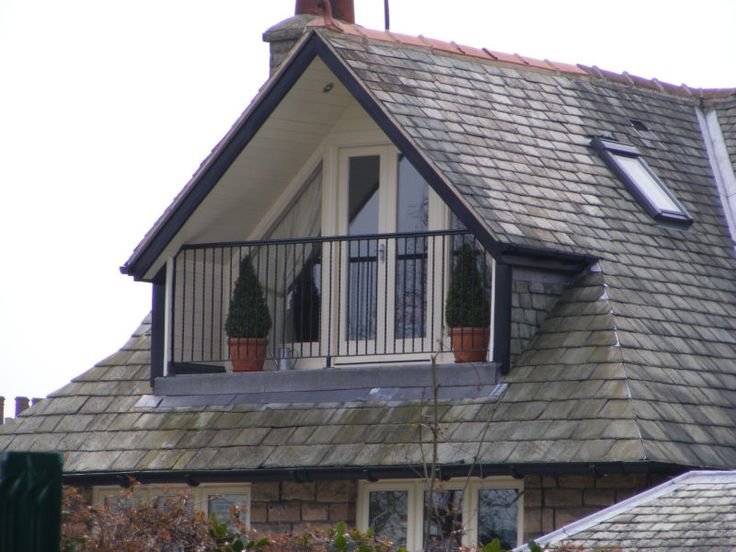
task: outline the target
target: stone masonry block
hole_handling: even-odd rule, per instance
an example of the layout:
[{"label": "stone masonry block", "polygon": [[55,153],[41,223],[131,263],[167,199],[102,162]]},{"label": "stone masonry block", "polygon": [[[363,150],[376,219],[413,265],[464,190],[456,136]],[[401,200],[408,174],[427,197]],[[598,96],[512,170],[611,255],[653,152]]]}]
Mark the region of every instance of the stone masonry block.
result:
[{"label": "stone masonry block", "polygon": [[328,519],[328,506],[323,504],[302,504],[302,520],[306,522],[325,521]]},{"label": "stone masonry block", "polygon": [[555,525],[554,530],[580,519],[600,509],[592,506],[592,508],[578,507],[580,508],[563,508],[555,509],[555,520],[554,518]]},{"label": "stone masonry block", "polygon": [[318,502],[350,502],[355,500],[356,492],[356,483],[352,481],[319,481],[317,484],[317,493],[316,498]]},{"label": "stone masonry block", "polygon": [[333,503],[329,505],[329,521],[335,523],[343,521],[350,526],[355,524],[355,516],[354,507],[353,509],[349,503]]},{"label": "stone masonry block", "polygon": [[541,506],[541,490],[537,488],[526,488],[523,493],[524,507],[537,507]]},{"label": "stone masonry block", "polygon": [[284,482],[282,485],[282,500],[295,500],[314,501],[316,492],[316,484],[313,482],[306,483]]},{"label": "stone masonry block", "polygon": [[554,530],[554,510],[548,508],[541,510],[538,508],[525,508],[524,518],[524,525],[525,531],[524,540],[527,541],[545,534]]},{"label": "stone masonry block", "polygon": [[279,482],[257,482],[252,484],[251,491],[251,500],[254,502],[276,502],[280,500],[279,489]]},{"label": "stone masonry block", "polygon": [[297,522],[301,520],[301,508],[299,503],[279,503],[277,504],[270,504],[268,507],[268,518],[269,522]]},{"label": "stone masonry block", "polygon": [[267,521],[268,517],[267,509],[267,505],[263,503],[251,503],[250,514],[251,523],[262,523]]},{"label": "stone masonry block", "polygon": [[591,475],[566,475],[562,476],[559,476],[558,480],[560,488],[591,488],[595,487],[595,478]]},{"label": "stone masonry block", "polygon": [[577,507],[582,506],[582,490],[574,489],[547,489],[544,494],[544,501],[546,506],[557,507]]},{"label": "stone masonry block", "polygon": [[558,482],[556,477],[549,477],[545,476],[543,477],[542,478],[542,486],[546,488],[553,488],[558,487]]},{"label": "stone masonry block", "polygon": [[642,488],[646,486],[646,477],[642,474],[633,474],[629,475],[606,475],[596,480],[596,488],[613,488],[618,489],[631,488]]},{"label": "stone masonry block", "polygon": [[585,506],[607,506],[611,505],[616,501],[615,492],[613,489],[589,489],[591,488],[583,490],[583,502]]}]

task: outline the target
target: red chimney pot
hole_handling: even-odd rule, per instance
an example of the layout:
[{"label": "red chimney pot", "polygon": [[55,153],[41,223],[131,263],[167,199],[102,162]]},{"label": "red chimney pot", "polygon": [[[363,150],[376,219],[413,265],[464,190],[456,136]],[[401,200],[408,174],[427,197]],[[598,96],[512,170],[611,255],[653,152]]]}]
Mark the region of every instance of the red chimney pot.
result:
[{"label": "red chimney pot", "polygon": [[332,5],[333,18],[352,24],[355,24],[354,1],[352,0],[330,0]]},{"label": "red chimney pot", "polygon": [[[335,18],[351,24],[355,24],[354,4],[354,0],[329,0],[332,9],[332,16]],[[295,15],[309,14],[310,15],[324,15],[323,2],[327,2],[328,0],[296,0]]]}]

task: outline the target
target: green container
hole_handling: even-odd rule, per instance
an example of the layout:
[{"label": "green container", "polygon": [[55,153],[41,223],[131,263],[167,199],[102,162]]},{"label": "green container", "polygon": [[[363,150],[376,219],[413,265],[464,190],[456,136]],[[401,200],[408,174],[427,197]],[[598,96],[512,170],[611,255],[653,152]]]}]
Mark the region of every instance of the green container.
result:
[{"label": "green container", "polygon": [[49,453],[34,453],[8,452],[0,455],[0,552],[41,552],[58,551],[60,546],[62,482],[62,459],[59,454]]}]

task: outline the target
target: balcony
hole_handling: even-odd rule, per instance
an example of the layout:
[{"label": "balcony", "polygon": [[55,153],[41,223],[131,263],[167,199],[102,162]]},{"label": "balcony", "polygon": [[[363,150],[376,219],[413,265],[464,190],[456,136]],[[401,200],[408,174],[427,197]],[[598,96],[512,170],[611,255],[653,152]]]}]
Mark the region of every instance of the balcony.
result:
[{"label": "balcony", "polygon": [[[481,311],[487,328],[490,312],[492,258],[466,230],[224,243],[184,246],[175,257],[171,273],[167,343],[168,374],[231,370],[232,362],[227,331],[229,313],[238,307],[231,301],[240,272],[247,263],[252,267],[268,311],[242,313],[247,325],[268,327],[264,370],[310,369],[345,365],[400,362],[408,363],[427,362],[432,354],[447,355],[439,360],[451,361],[451,346],[446,319],[448,305],[459,328],[473,325],[468,318]],[[457,339],[453,350],[483,351],[489,340],[486,332],[484,345],[471,345],[468,339]],[[474,285],[476,296],[463,287]],[[452,301],[446,300],[452,289]]]}]

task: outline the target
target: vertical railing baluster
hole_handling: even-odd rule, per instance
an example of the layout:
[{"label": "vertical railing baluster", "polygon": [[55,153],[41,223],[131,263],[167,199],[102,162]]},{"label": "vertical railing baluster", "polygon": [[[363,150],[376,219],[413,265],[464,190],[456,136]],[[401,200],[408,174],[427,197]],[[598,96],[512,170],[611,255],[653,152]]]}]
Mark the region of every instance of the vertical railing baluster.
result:
[{"label": "vertical railing baluster", "polygon": [[192,295],[191,318],[190,322],[191,328],[191,349],[190,354],[192,359],[194,358],[195,342],[195,329],[194,324],[195,320],[196,290],[196,271],[197,249],[193,249],[192,276]]},{"label": "vertical railing baluster", "polygon": [[[223,296],[224,274],[225,267],[224,262],[225,247],[219,247],[220,254],[219,273],[220,277],[219,294],[220,294],[218,311],[219,315],[219,320],[217,324],[217,347],[216,360],[222,360],[223,354],[222,348],[223,340]],[[214,326],[214,319],[213,324]]]},{"label": "vertical railing baluster", "polygon": [[201,250],[203,254],[202,267],[203,268],[202,275],[202,298],[201,311],[200,350],[200,360],[204,361],[204,344],[206,327],[205,329],[205,310],[206,298],[207,276],[207,249],[205,248]]},{"label": "vertical railing baluster", "polygon": [[[384,264],[384,295],[383,299],[384,307],[384,317],[383,346],[382,350],[384,354],[388,354],[389,338],[387,324],[389,313],[388,314],[389,276],[389,264],[388,260],[391,252],[389,248],[388,238],[383,238]],[[392,345],[391,350],[395,350],[395,339],[392,335]],[[394,326],[397,324],[394,318]],[[396,306],[394,296],[394,307]],[[398,309],[394,308],[395,312]],[[396,269],[394,266],[394,273]],[[394,332],[396,331],[394,327]]]},{"label": "vertical railing baluster", "polygon": [[[175,306],[177,297],[176,292],[178,285],[178,273],[177,268],[181,252],[174,256],[173,264],[172,268],[173,272],[171,280],[172,284],[171,296],[173,300],[171,301],[169,314],[171,318],[171,326],[169,330],[170,345],[169,356],[170,361],[174,362],[177,360],[175,354],[176,332],[176,322],[177,324],[176,310]],[[168,366],[164,366],[164,374],[168,374]]]}]

